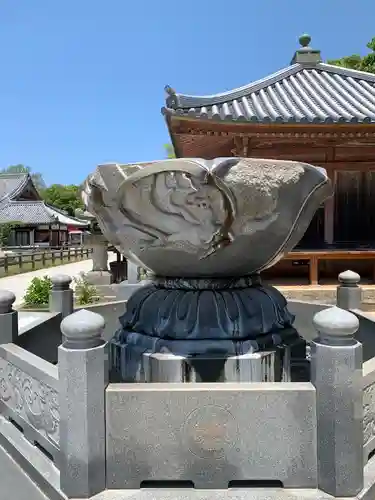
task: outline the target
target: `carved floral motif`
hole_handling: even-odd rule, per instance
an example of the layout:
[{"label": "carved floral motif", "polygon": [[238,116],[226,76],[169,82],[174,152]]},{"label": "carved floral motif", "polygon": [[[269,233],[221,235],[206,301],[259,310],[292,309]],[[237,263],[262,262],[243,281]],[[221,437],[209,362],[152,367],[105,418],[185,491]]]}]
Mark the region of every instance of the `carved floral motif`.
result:
[{"label": "carved floral motif", "polygon": [[375,384],[372,384],[365,389],[364,392],[363,402],[364,406],[364,444],[367,444],[375,435]]},{"label": "carved floral motif", "polygon": [[57,391],[46,384],[45,382],[37,380],[14,365],[3,359],[0,359],[0,399],[7,407],[40,433],[47,439],[58,446],[59,444],[59,412],[58,395]]}]

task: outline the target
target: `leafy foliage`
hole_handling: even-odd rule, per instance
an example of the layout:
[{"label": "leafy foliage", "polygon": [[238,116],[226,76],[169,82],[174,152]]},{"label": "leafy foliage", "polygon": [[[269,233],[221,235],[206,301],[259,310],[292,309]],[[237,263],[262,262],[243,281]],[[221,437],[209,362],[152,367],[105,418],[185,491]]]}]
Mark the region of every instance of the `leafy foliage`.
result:
[{"label": "leafy foliage", "polygon": [[18,224],[17,222],[10,222],[8,223],[1,223],[0,226],[0,248],[7,245],[8,244],[8,240],[12,230],[19,225]]},{"label": "leafy foliage", "polygon": [[356,70],[364,71],[372,73],[375,73],[375,37],[373,37],[371,41],[367,44],[367,48],[370,49],[370,53],[362,57],[358,54],[354,54],[350,56],[346,56],[342,58],[334,60],[329,60],[328,63],[334,65]]},{"label": "leafy foliage", "polygon": [[75,299],[78,305],[85,305],[94,303],[99,300],[98,292],[95,286],[91,285],[88,281],[84,273],[81,273],[79,277],[74,278],[75,286]]},{"label": "leafy foliage", "polygon": [[81,186],[77,185],[69,185],[53,184],[47,188],[43,189],[40,193],[45,202],[67,212],[71,216],[75,216],[75,209],[84,209],[84,205],[81,196]]},{"label": "leafy foliage", "polygon": [[175,152],[173,146],[170,144],[165,144],[164,146],[164,150],[165,148],[167,158],[170,159],[176,158]]},{"label": "leafy foliage", "polygon": [[42,278],[34,277],[28,287],[24,296],[24,303],[29,306],[34,305],[43,305],[48,304],[49,300],[49,294],[52,287],[52,282],[50,277],[46,276]]},{"label": "leafy foliage", "polygon": [[140,281],[145,280],[147,280],[148,279],[147,270],[142,268],[137,269],[139,270],[139,279]]},{"label": "leafy foliage", "polygon": [[18,164],[16,165],[12,165],[6,168],[1,170],[0,173],[15,173],[13,174],[20,173],[28,173],[31,175],[33,182],[35,186],[38,191],[45,188],[47,186],[46,185],[43,178],[41,173],[37,172],[32,172],[30,167],[22,165],[23,164]]}]

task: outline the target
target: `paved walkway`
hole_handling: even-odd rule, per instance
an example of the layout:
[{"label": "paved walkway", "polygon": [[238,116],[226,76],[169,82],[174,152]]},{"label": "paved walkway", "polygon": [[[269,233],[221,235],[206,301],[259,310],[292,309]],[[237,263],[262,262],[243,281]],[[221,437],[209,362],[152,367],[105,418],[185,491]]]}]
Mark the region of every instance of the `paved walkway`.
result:
[{"label": "paved walkway", "polygon": [[[92,259],[82,261],[48,268],[47,268],[2,278],[0,278],[0,289],[11,290],[16,296],[15,305],[19,305],[22,301],[27,288],[34,277],[42,277],[47,275],[51,277],[60,274],[65,274],[74,277],[78,276],[81,272],[85,273],[92,270]],[[109,261],[115,260],[115,254],[111,253],[109,255]]]},{"label": "paved walkway", "polygon": [[27,475],[20,467],[7,453],[0,445],[0,478],[1,482],[0,491],[0,500],[7,500],[11,499],[24,500],[48,500],[46,496],[42,493],[38,487]]}]

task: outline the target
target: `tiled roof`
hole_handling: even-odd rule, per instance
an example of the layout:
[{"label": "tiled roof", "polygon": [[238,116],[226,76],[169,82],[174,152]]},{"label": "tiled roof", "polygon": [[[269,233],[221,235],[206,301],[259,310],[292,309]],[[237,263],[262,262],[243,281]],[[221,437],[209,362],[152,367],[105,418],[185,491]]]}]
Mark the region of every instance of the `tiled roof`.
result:
[{"label": "tiled roof", "polygon": [[90,224],[86,221],[82,220],[75,217],[72,217],[55,207],[46,204],[46,209],[49,214],[53,217],[58,219],[61,224],[62,224],[86,227]]},{"label": "tiled roof", "polygon": [[28,178],[28,174],[0,174],[0,200],[6,197],[9,197],[14,194],[15,195],[27,184]]},{"label": "tiled roof", "polygon": [[59,222],[62,224],[70,225],[79,227],[88,225],[86,222],[66,215],[59,210],[44,203],[41,199],[40,201],[10,201],[0,204],[0,223],[15,222],[26,224],[46,224]]},{"label": "tiled roof", "polygon": [[314,63],[297,63],[267,77],[240,88],[227,92],[209,96],[193,96],[175,93],[170,87],[166,88],[169,95],[166,100],[166,107],[162,110],[164,114],[198,119],[236,122],[236,121],[262,123],[375,123],[375,75],[318,62]]},{"label": "tiled roof", "polygon": [[25,188],[32,180],[29,174],[9,174],[0,174],[0,223],[15,222],[19,222],[25,224],[46,224],[59,221],[62,224],[80,227],[88,227],[88,222],[72,217],[55,207],[46,204],[43,200],[37,199],[28,201],[15,199]]},{"label": "tiled roof", "polygon": [[43,224],[50,223],[54,220],[48,212],[43,201],[9,201],[9,203],[3,205],[0,209],[0,223],[13,222],[17,222],[25,224]]}]

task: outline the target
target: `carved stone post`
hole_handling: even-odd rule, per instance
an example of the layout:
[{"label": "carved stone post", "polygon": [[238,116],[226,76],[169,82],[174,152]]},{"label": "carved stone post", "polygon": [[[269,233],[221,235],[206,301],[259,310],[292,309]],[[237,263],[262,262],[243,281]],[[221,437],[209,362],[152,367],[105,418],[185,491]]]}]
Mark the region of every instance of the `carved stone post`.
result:
[{"label": "carved stone post", "polygon": [[90,283],[94,285],[107,285],[111,284],[112,280],[112,276],[108,268],[108,242],[103,235],[97,233],[90,236],[89,240],[93,250],[92,255],[93,267],[92,271],[87,273],[87,278]]},{"label": "carved stone post", "polygon": [[139,282],[139,277],[138,266],[135,264],[129,261],[128,262],[128,273],[127,278],[128,284],[135,284]]},{"label": "carved stone post", "polygon": [[70,287],[72,280],[70,276],[64,275],[57,275],[52,277],[52,289],[49,296],[49,308],[50,312],[60,312],[63,318],[73,313],[73,291]]},{"label": "carved stone post", "polygon": [[108,365],[106,343],[100,338],[105,325],[103,317],[90,311],[81,310],[63,319],[61,329],[65,339],[63,343],[58,349],[58,359],[60,390],[60,436],[61,458],[60,480],[61,488],[68,498],[88,498],[105,489],[105,391],[108,380]]},{"label": "carved stone post", "polygon": [[16,299],[15,295],[11,291],[5,290],[0,290],[0,344],[11,343],[16,341],[18,337],[18,315],[17,311],[13,310],[12,306]]},{"label": "carved stone post", "polygon": [[340,273],[338,277],[340,285],[337,288],[337,298],[336,302],[338,307],[348,310],[355,309],[360,309],[362,300],[362,291],[360,285],[359,287],[360,278],[359,274],[349,270]]},{"label": "carved stone post", "polygon": [[313,321],[319,335],[317,339],[312,343],[311,354],[311,380],[316,389],[317,418],[318,482],[319,488],[335,497],[355,496],[363,487],[364,460],[363,445],[363,404],[362,369],[362,345],[358,342],[353,337],[359,326],[359,321],[355,315],[345,310],[334,307],[322,311],[316,314]]}]

